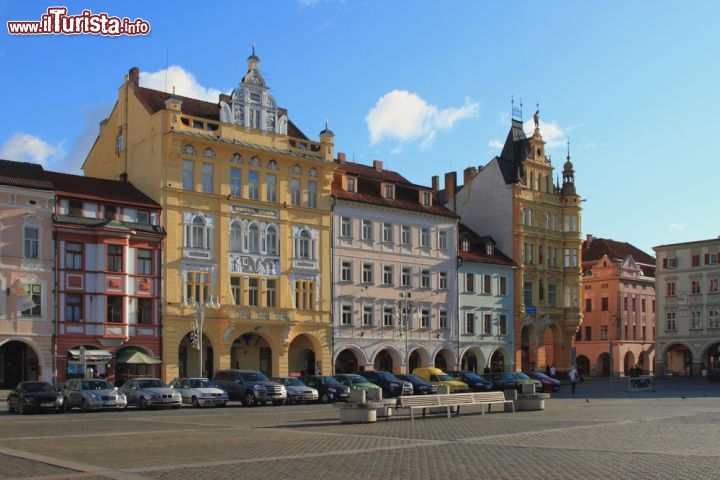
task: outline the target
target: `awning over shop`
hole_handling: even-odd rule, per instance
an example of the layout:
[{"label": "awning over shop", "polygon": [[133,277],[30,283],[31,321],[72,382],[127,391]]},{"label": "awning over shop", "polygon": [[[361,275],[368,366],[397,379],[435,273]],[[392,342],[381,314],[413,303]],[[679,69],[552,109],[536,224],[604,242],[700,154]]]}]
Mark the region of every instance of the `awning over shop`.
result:
[{"label": "awning over shop", "polygon": [[126,354],[122,354],[116,359],[116,363],[121,364],[133,364],[156,365],[161,364],[162,360],[148,355],[142,352],[138,351],[132,352],[123,352]]},{"label": "awning over shop", "polygon": [[[85,359],[88,361],[107,361],[112,359],[112,355],[109,351],[101,349],[93,349],[85,348]],[[69,357],[73,360],[81,360],[81,355],[79,347],[78,349],[69,349]]]}]

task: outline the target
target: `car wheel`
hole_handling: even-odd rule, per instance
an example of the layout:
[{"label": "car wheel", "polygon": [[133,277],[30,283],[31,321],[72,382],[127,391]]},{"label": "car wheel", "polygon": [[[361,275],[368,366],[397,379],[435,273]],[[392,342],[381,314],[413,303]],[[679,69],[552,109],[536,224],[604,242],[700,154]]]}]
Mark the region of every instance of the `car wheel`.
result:
[{"label": "car wheel", "polygon": [[140,397],[138,401],[138,408],[142,410],[145,410],[147,407],[146,400],[143,398],[145,397]]},{"label": "car wheel", "polygon": [[17,414],[21,415],[25,414],[27,410],[27,406],[25,402],[25,400],[20,400],[17,404],[15,410]]},{"label": "car wheel", "polygon": [[252,407],[257,406],[257,402],[255,397],[253,393],[251,392],[247,392],[243,401],[244,406]]},{"label": "car wheel", "polygon": [[198,397],[193,396],[191,402],[193,407],[195,408],[199,408],[200,406],[200,404],[197,398]]},{"label": "car wheel", "polygon": [[323,393],[320,397],[320,402],[323,403],[328,403],[330,402],[330,398],[328,394],[327,393]]},{"label": "car wheel", "polygon": [[183,406],[180,404],[176,405],[174,405],[170,408],[175,409],[176,409],[176,410],[181,408]]}]

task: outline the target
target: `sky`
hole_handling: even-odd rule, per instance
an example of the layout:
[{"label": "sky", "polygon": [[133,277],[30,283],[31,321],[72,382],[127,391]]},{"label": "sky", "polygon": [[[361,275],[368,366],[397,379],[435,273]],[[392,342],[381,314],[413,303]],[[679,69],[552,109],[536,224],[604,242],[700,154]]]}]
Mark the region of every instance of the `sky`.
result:
[{"label": "sky", "polygon": [[[240,83],[253,42],[272,95],[307,136],[316,139],[326,120],[335,134],[336,151],[346,152],[348,160],[369,164],[377,158],[415,183],[430,185],[431,176],[468,167],[488,164],[499,151],[510,127],[511,99],[521,104],[528,127],[539,103],[542,133],[557,173],[565,158],[568,139],[576,174],[576,186],[583,199],[583,234],[629,242],[650,253],[655,245],[718,237],[719,149],[712,147],[720,101],[720,37],[715,30],[720,1],[464,1],[298,0],[206,2],[124,2],[80,2],[0,1],[0,106],[0,158],[40,163],[52,170],[80,173],[80,166],[98,133],[98,123],[110,113],[125,74],[133,65],[141,69],[141,85],[213,101]],[[71,15],[84,9],[148,21],[152,28],[148,36],[44,35],[8,35],[6,21],[39,19],[48,6],[66,5]]]}]

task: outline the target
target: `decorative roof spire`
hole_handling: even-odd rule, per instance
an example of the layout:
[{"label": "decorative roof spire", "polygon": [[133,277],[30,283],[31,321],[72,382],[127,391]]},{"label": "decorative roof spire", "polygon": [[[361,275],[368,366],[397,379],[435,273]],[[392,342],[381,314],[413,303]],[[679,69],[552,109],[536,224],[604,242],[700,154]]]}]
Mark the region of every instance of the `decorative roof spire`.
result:
[{"label": "decorative roof spire", "polygon": [[539,129],[539,116],[540,112],[539,107],[539,102],[537,102],[536,105],[536,111],[533,117],[536,131],[537,130]]},{"label": "decorative roof spire", "polygon": [[334,133],[329,129],[328,125],[328,121],[326,118],[325,123],[325,127],[320,133],[321,137],[323,135],[329,135],[334,136]]},{"label": "decorative roof spire", "polygon": [[516,107],[515,104],[514,100],[514,96],[515,95],[511,96],[511,115],[512,119],[516,119],[522,121],[522,99],[521,99],[519,107]]},{"label": "decorative roof spire", "polygon": [[249,55],[248,60],[253,59],[259,61],[259,59],[256,55],[255,50],[256,45],[255,42],[252,42],[251,46],[252,50],[252,52],[250,56]]}]

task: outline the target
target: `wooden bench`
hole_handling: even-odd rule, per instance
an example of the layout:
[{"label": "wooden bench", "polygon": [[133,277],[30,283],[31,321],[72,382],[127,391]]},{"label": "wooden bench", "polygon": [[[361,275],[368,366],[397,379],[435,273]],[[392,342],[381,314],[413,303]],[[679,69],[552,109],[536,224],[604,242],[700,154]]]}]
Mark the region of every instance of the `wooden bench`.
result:
[{"label": "wooden bench", "polygon": [[504,396],[503,392],[481,392],[477,393],[445,394],[417,396],[403,396],[398,399],[397,409],[409,409],[412,421],[414,418],[414,411],[418,409],[422,409],[424,417],[428,409],[433,408],[444,408],[449,419],[450,418],[454,407],[457,415],[459,415],[461,406],[466,405],[482,405],[481,415],[485,413],[485,404],[489,407],[494,404],[511,404],[513,413],[515,410],[513,400],[506,400]]}]

